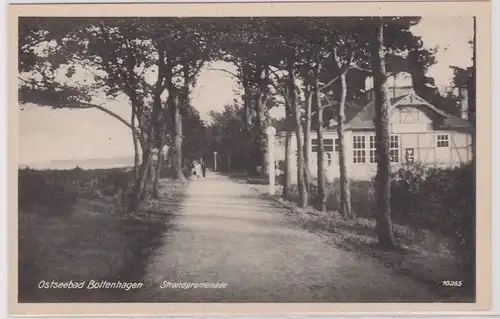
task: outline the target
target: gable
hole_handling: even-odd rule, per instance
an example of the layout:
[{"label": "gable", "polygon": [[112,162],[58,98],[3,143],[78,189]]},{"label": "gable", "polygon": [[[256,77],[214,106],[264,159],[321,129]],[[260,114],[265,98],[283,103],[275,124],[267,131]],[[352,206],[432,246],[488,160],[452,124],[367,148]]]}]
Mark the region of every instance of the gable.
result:
[{"label": "gable", "polygon": [[390,124],[407,124],[409,125],[414,124],[429,124],[433,122],[428,110],[426,113],[425,107],[418,105],[406,105],[404,106],[396,107],[391,111],[390,116]]},{"label": "gable", "polygon": [[[472,125],[467,121],[446,113],[435,107],[416,94],[412,89],[408,94],[395,98],[390,99],[389,115],[391,123],[402,123],[403,117],[405,121],[412,121],[412,118],[416,118],[413,123],[428,124],[432,124],[437,129],[472,128]],[[346,128],[353,130],[374,130],[375,107],[374,100],[372,100],[352,118],[352,120],[347,119],[347,123]],[[401,114],[401,110],[406,110],[402,112],[411,113],[411,116],[407,114]]]}]

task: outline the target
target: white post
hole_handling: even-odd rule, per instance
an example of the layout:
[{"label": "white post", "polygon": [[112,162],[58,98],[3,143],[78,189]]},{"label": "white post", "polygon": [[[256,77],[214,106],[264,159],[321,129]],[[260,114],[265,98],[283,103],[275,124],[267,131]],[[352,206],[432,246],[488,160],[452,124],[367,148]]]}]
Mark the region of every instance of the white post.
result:
[{"label": "white post", "polygon": [[214,171],[217,171],[217,152],[215,151],[213,152],[214,156]]},{"label": "white post", "polygon": [[276,130],[274,127],[270,126],[266,129],[268,140],[267,162],[268,168],[267,170],[269,178],[269,193],[272,195],[276,194],[275,193],[275,138]]}]

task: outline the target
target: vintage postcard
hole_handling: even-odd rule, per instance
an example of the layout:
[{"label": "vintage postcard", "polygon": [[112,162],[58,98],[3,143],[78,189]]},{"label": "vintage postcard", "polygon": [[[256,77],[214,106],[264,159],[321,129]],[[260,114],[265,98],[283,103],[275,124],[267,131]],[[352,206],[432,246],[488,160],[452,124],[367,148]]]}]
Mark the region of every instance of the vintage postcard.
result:
[{"label": "vintage postcard", "polygon": [[490,2],[381,2],[283,3],[71,4],[9,5],[9,165],[10,313],[14,315],[174,315],[313,314],[489,310],[491,300],[490,231]]}]

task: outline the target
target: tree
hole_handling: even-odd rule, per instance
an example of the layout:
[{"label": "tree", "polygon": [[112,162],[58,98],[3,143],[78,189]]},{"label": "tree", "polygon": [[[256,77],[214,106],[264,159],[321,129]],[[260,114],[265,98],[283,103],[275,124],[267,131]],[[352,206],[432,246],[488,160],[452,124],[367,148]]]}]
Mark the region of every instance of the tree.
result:
[{"label": "tree", "polygon": [[289,58],[288,64],[289,72],[289,86],[291,109],[295,116],[296,135],[297,145],[297,179],[299,191],[299,203],[300,207],[305,208],[308,204],[308,195],[307,188],[304,171],[304,158],[303,135],[303,129],[301,121],[301,114],[299,107],[298,94],[296,84],[296,74],[295,76],[296,68],[294,58],[293,56]]},{"label": "tree", "polygon": [[[49,53],[33,61],[37,55],[27,49],[21,61],[20,70],[28,69],[42,77],[44,81],[36,81],[36,76],[31,76],[20,89],[20,100],[29,101],[47,105],[55,104],[61,107],[82,108],[94,107],[107,113],[121,121],[132,129],[134,141],[142,147],[142,163],[137,171],[135,184],[131,193],[129,212],[135,212],[149,196],[149,187],[151,179],[156,180],[154,176],[155,168],[151,168],[152,152],[155,146],[161,146],[164,139],[166,107],[163,96],[168,93],[167,101],[171,109],[176,110],[181,90],[179,86],[179,75],[186,77],[183,103],[187,102],[188,88],[196,80],[196,74],[207,57],[209,37],[198,30],[208,30],[199,26],[196,21],[180,21],[168,18],[163,19],[133,18],[117,19],[113,18],[99,19],[82,19],[83,23],[65,33],[55,33],[55,45],[47,45],[47,32],[37,32],[32,23],[28,23],[22,34],[30,33],[33,37],[27,37],[30,43],[37,43],[32,38],[40,37],[48,48]],[[96,103],[91,103],[95,93],[99,89],[107,95],[113,97],[124,95],[128,97],[132,109],[131,124]],[[75,72],[75,68],[84,65],[88,71],[98,73],[91,82],[76,86],[70,86],[57,82],[57,73],[62,69],[66,69],[70,75]],[[50,26],[49,31],[66,22],[63,18],[46,18],[42,24]],[[179,138],[180,134],[174,134],[174,140]],[[182,141],[176,147],[182,149]],[[160,145],[156,144],[160,136]],[[178,151],[179,157],[183,151]]]},{"label": "tree", "polygon": [[390,176],[391,172],[389,152],[389,121],[388,110],[389,104],[387,79],[385,61],[384,32],[384,19],[381,18],[376,21],[374,27],[374,37],[372,47],[372,68],[374,79],[375,101],[375,116],[376,138],[377,164],[376,187],[376,200],[377,204],[376,219],[376,227],[379,243],[383,248],[390,249],[394,249],[396,245],[392,227],[390,197],[391,183]]},{"label": "tree", "polygon": [[[270,101],[270,67],[274,58],[273,40],[270,36],[273,25],[265,18],[232,18],[219,20],[219,29],[223,35],[220,40],[222,60],[232,63],[238,68],[238,74],[231,74],[237,78],[243,87],[244,126],[250,150],[246,153],[246,165],[252,173],[256,173],[256,166],[265,167],[266,137],[267,116],[269,109],[273,105]],[[250,132],[250,122],[253,129]]]},{"label": "tree", "polygon": [[182,120],[184,109],[186,109],[190,103],[190,92],[204,63],[210,60],[211,49],[213,42],[213,38],[212,34],[213,22],[209,20],[194,18],[170,18],[166,20],[161,18],[156,18],[152,20],[152,32],[154,32],[153,40],[158,48],[161,48],[164,52],[164,87],[168,92],[169,96],[168,103],[172,118],[172,129],[171,133],[173,137],[174,149],[173,174],[176,179],[184,179],[183,168],[182,144],[183,136]]},{"label": "tree", "polygon": [[[141,28],[137,20],[124,21],[119,19],[100,20],[96,19],[79,19],[74,27],[57,28],[61,25],[73,25],[64,18],[36,18],[46,29],[42,31],[31,28],[33,22],[27,18],[26,26],[21,22],[20,32],[30,38],[31,47],[27,46],[20,60],[21,78],[26,77],[19,90],[19,101],[24,102],[33,102],[39,105],[49,105],[55,107],[84,108],[96,108],[112,116],[131,128],[134,141],[139,143],[144,150],[147,146],[146,127],[146,103],[144,99],[147,90],[140,73],[134,69],[142,64],[143,69],[148,67],[149,60],[146,56],[148,44],[135,32]],[[124,93],[128,97],[132,106],[132,117],[137,118],[138,128],[133,126],[124,119],[93,101],[97,95],[102,98],[102,94],[112,98]],[[144,160],[138,173],[130,206],[134,211],[143,192],[141,181],[146,170]],[[82,69],[88,73],[94,74],[93,78],[87,74],[82,84],[75,80],[72,85],[67,83],[77,71]],[[66,75],[62,81],[60,73],[66,71]],[[42,46],[37,49],[33,43]]]},{"label": "tree", "polygon": [[[343,216],[351,217],[349,184],[346,167],[344,140],[344,129],[343,125],[345,120],[344,109],[347,91],[346,73],[352,66],[357,39],[356,34],[350,26],[344,27],[346,21],[334,19],[316,19],[308,23],[310,30],[308,37],[311,60],[306,67],[311,75],[314,89],[315,102],[317,142],[318,209],[326,211],[326,179],[324,165],[324,145],[323,136],[325,115],[324,109],[337,105],[337,129],[339,137],[339,158],[341,182],[341,201],[340,210]],[[328,97],[324,90],[333,94],[334,99],[339,99],[338,103],[330,101],[324,104],[321,97]],[[336,82],[340,82],[342,90],[332,90],[331,85]],[[324,79],[329,82],[325,84],[320,83]]]},{"label": "tree", "polygon": [[227,165],[227,170],[234,169],[238,170],[246,168],[244,160],[245,155],[244,151],[248,146],[245,141],[245,133],[243,128],[244,114],[244,106],[235,103],[230,105],[226,105],[224,111],[220,112],[211,112],[212,123],[209,126],[211,134],[209,137],[212,142],[209,154],[211,154],[214,150],[218,152],[220,158],[226,158],[226,162],[232,163],[232,166]]}]

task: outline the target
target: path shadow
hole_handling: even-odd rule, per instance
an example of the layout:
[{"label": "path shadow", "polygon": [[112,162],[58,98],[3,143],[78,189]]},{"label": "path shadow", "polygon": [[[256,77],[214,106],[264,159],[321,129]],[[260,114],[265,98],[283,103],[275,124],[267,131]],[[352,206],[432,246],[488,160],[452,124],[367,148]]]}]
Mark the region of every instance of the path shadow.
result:
[{"label": "path shadow", "polygon": [[[155,202],[161,203],[155,207],[148,207],[140,215],[129,217],[118,211],[114,211],[113,203],[102,200],[89,199],[79,201],[66,215],[62,214],[47,216],[40,213],[40,209],[19,212],[19,223],[18,302],[22,303],[77,302],[82,303],[133,302],[136,291],[119,289],[86,289],[89,280],[115,282],[142,282],[150,257],[163,242],[164,234],[172,230],[176,207],[163,203],[161,199]],[[72,280],[78,282],[86,281],[83,289],[39,289],[40,281],[56,281],[63,282]],[[182,189],[177,189],[175,195],[163,194],[171,199],[182,202]]]}]

